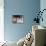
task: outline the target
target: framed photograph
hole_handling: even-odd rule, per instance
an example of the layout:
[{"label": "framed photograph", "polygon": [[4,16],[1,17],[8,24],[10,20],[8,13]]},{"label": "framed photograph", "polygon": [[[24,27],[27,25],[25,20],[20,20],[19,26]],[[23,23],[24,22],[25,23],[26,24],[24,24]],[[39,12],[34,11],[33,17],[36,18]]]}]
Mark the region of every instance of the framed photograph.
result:
[{"label": "framed photograph", "polygon": [[24,16],[22,15],[12,15],[12,23],[23,23],[24,21]]}]

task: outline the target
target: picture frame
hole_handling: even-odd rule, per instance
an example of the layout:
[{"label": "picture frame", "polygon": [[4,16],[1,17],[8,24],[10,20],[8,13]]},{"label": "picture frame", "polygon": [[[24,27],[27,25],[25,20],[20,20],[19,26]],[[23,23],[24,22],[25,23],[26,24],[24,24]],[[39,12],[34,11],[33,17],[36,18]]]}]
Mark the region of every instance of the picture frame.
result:
[{"label": "picture frame", "polygon": [[17,24],[18,23],[19,24],[24,23],[24,16],[22,15],[12,15],[12,23]]}]

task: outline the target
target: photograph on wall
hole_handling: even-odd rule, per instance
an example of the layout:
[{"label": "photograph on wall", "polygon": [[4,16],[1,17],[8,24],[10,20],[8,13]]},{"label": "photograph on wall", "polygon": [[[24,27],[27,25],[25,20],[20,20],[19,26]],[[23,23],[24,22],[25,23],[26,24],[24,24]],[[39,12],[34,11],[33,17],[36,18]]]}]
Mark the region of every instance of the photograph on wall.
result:
[{"label": "photograph on wall", "polygon": [[12,15],[12,23],[23,23],[24,17],[23,15]]}]

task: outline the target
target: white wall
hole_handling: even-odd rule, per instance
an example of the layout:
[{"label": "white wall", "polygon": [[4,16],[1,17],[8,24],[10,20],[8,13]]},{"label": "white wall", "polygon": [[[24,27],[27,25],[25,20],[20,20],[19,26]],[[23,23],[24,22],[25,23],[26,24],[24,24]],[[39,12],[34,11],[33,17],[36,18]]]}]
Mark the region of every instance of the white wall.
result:
[{"label": "white wall", "polygon": [[[46,0],[40,0],[40,8],[41,10],[46,9]],[[44,21],[39,24],[42,25],[46,27],[46,11],[44,11],[43,16]],[[46,43],[46,42],[45,41],[45,43]]]},{"label": "white wall", "polygon": [[4,41],[4,0],[0,0],[0,42]]},{"label": "white wall", "polygon": [[[46,9],[46,0],[40,0],[40,7],[41,11],[44,9]],[[44,21],[40,23],[41,25],[46,26],[46,11],[44,11],[43,14],[43,19]]]}]

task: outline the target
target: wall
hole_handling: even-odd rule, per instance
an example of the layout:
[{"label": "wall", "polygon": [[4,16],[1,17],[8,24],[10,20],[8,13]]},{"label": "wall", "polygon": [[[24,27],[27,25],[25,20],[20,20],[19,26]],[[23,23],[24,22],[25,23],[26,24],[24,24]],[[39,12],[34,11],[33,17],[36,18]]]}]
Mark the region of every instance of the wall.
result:
[{"label": "wall", "polygon": [[[4,16],[5,20],[4,18],[5,22],[4,20],[5,24],[4,22],[5,30],[5,40],[10,41],[17,41],[21,38],[25,36],[30,30],[31,32],[32,24],[32,20],[35,16],[36,18],[36,16],[35,12],[39,11],[40,7],[40,0],[5,0],[4,3],[5,7],[4,5]],[[22,24],[13,24],[11,19],[12,15],[17,15],[15,14],[24,15],[24,23]]]},{"label": "wall", "polygon": [[[45,26],[46,26],[46,19],[45,21],[46,17],[46,10],[43,12],[42,18],[43,16],[43,23],[41,20],[40,25]],[[41,11],[44,9],[46,9],[46,4],[46,0],[41,0],[40,3],[40,7]]]},{"label": "wall", "polygon": [[[46,26],[46,12],[45,10],[42,16],[43,17],[43,21],[44,22],[40,21],[40,25],[44,26],[45,28]],[[46,0],[40,0],[40,8],[41,10],[46,9]],[[46,41],[45,39],[45,43],[46,45]],[[45,38],[46,38],[46,37],[45,36]]]},{"label": "wall", "polygon": [[0,0],[0,42],[4,41],[4,0]]}]

